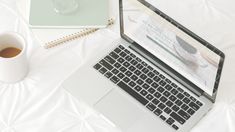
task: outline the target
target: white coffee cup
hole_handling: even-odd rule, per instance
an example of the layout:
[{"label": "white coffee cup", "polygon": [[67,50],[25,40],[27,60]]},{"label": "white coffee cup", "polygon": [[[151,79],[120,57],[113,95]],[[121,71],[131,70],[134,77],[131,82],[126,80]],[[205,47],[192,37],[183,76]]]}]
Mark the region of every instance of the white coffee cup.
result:
[{"label": "white coffee cup", "polygon": [[0,51],[2,51],[7,48],[16,48],[22,51],[14,57],[6,58],[0,55],[0,81],[7,83],[15,83],[24,79],[28,72],[29,67],[28,66],[28,61],[26,53],[27,45],[24,39],[20,34],[13,32],[7,32],[0,34]]}]

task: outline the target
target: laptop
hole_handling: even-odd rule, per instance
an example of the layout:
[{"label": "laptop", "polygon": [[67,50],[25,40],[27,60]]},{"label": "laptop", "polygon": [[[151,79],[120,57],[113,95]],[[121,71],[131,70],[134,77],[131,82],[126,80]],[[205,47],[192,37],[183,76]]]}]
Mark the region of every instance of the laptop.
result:
[{"label": "laptop", "polygon": [[111,43],[107,49],[97,54],[95,58],[87,63],[70,76],[69,78],[62,83],[62,87],[68,91],[73,96],[86,102],[101,114],[100,116],[124,132],[154,132],[158,131],[163,132],[188,132],[212,108],[215,101],[225,56],[222,52],[156,8],[151,1],[143,0],[119,0],[121,37]]}]

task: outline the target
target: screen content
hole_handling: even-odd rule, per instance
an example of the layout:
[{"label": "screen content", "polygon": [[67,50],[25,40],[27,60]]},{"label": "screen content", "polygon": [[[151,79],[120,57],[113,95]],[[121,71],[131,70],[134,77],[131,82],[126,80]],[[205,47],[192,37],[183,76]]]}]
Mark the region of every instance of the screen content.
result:
[{"label": "screen content", "polygon": [[124,34],[125,34],[168,65],[203,90],[208,94],[212,96],[217,73],[218,67],[220,60],[220,56],[216,54],[205,46],[179,29],[144,5],[136,0],[125,0],[123,4],[123,14]]}]

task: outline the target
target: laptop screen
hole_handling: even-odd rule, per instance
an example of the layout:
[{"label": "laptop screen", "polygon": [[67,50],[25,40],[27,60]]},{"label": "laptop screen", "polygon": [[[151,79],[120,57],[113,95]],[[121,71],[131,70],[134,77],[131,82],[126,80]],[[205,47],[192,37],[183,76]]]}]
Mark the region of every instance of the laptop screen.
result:
[{"label": "laptop screen", "polygon": [[137,0],[123,0],[123,16],[124,34],[133,40],[154,55],[165,63],[180,74],[211,96],[213,95],[213,92],[216,82],[217,73],[221,57],[209,48],[181,30],[165,19],[141,3]]}]

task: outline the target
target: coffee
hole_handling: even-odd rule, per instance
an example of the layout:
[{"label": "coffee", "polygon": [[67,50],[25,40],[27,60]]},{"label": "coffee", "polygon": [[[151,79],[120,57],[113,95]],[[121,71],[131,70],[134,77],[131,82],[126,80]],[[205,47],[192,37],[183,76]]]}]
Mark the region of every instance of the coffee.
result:
[{"label": "coffee", "polygon": [[10,47],[6,48],[0,51],[0,57],[7,58],[11,58],[17,56],[19,53],[20,55],[21,50],[17,48],[13,47]]}]

